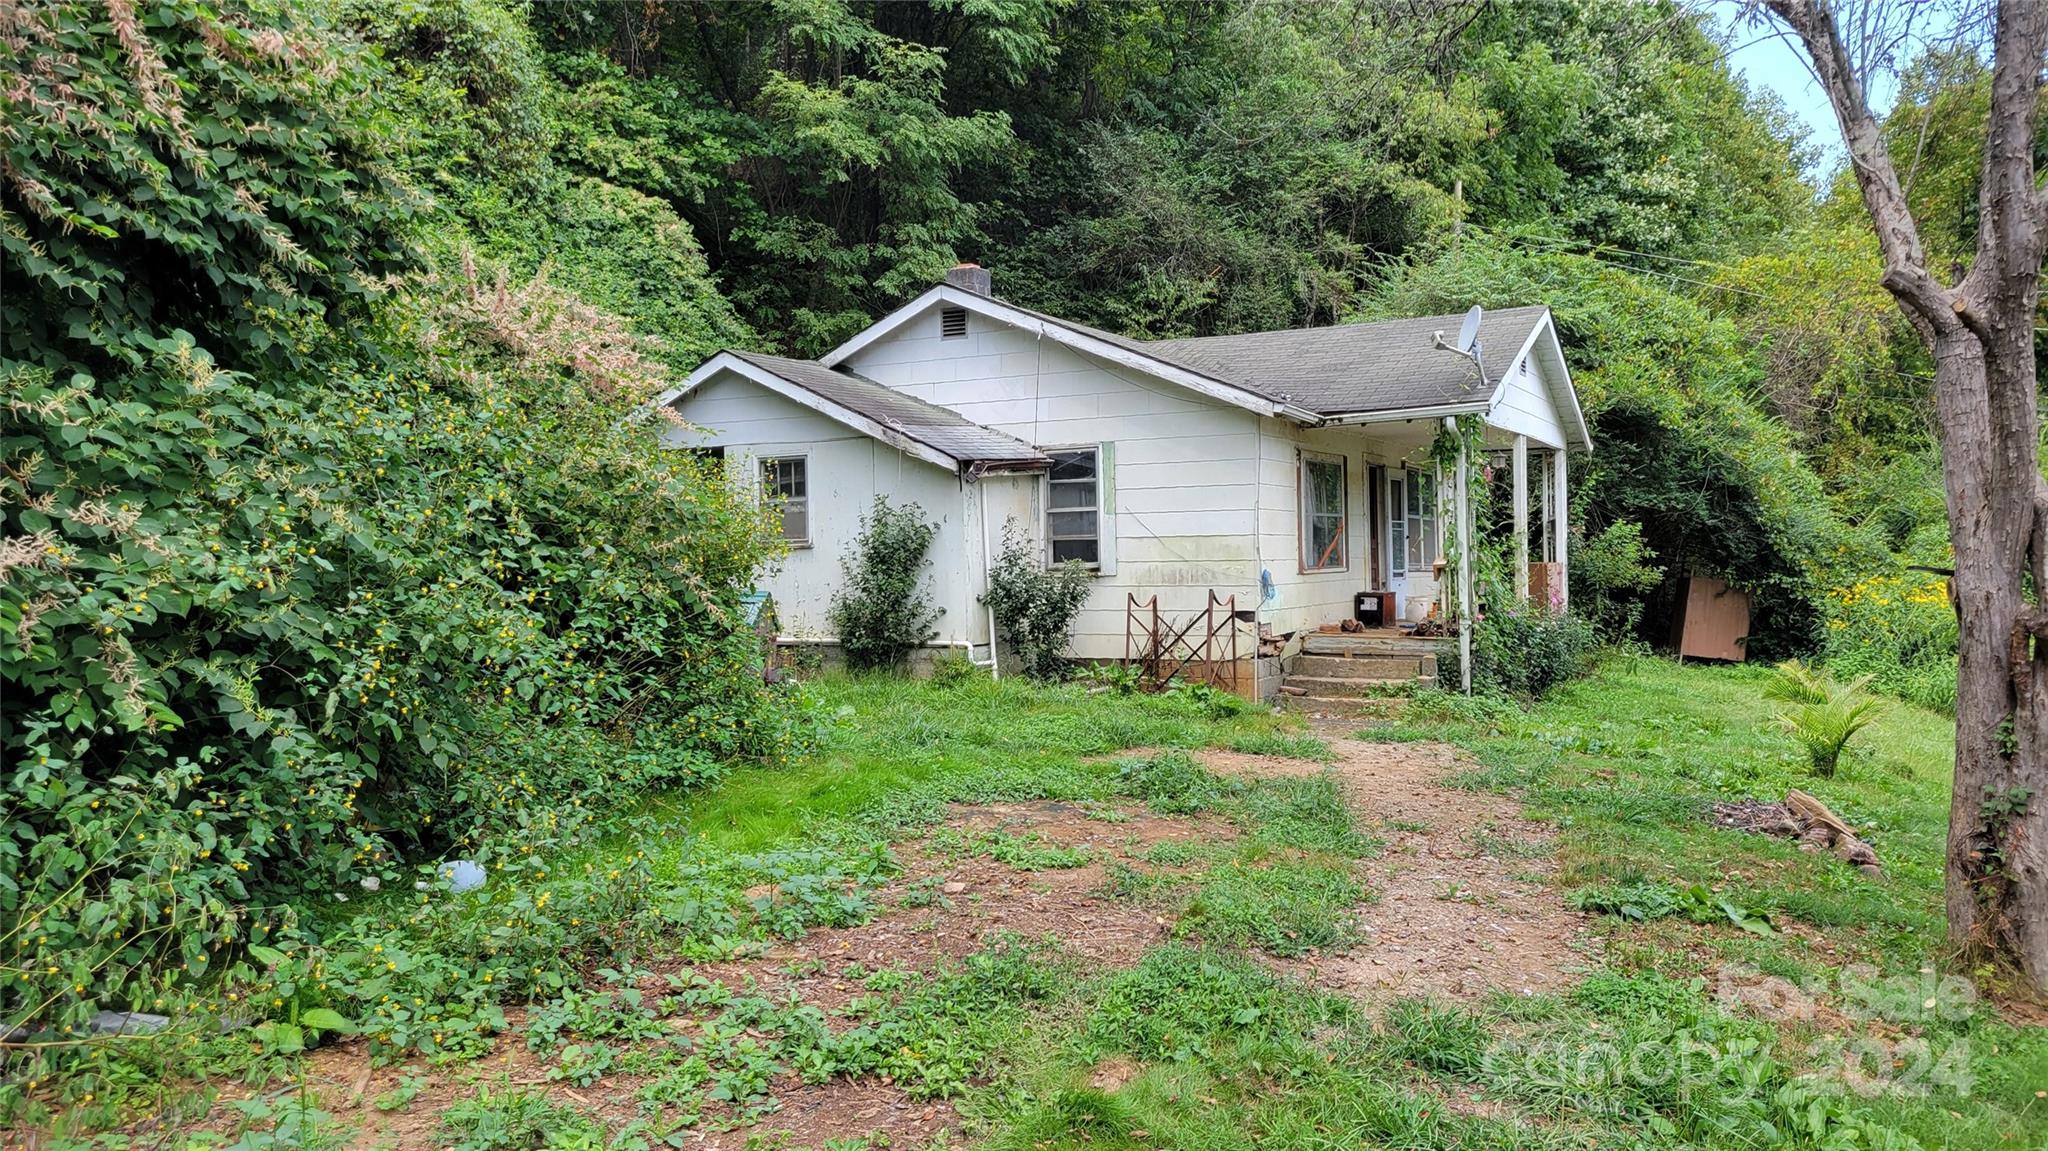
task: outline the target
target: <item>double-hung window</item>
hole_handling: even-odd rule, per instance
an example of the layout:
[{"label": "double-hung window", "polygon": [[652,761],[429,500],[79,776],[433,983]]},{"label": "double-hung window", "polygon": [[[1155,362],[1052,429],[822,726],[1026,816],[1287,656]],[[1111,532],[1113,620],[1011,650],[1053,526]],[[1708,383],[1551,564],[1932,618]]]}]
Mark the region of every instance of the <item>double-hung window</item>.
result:
[{"label": "double-hung window", "polygon": [[1346,461],[1341,457],[1303,455],[1301,464],[1300,487],[1301,522],[1300,535],[1302,544],[1301,569],[1305,572],[1344,571],[1348,565],[1346,534],[1347,512]]},{"label": "double-hung window", "polygon": [[793,545],[809,544],[807,462],[804,456],[765,458],[761,461],[763,498],[766,503],[781,510],[781,537]]},{"label": "double-hung window", "polygon": [[1096,448],[1047,451],[1052,461],[1049,477],[1046,524],[1051,563],[1056,564],[1075,559],[1092,568],[1099,567],[1101,558],[1100,539],[1101,517],[1099,452]]}]

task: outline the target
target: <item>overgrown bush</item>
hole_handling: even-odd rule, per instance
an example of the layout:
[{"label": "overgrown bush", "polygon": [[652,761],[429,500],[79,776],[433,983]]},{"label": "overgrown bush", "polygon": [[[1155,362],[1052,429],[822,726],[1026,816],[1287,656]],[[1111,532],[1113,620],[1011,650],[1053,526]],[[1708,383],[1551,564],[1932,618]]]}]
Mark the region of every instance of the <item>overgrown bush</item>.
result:
[{"label": "overgrown bush", "polygon": [[884,496],[877,496],[870,512],[864,516],[852,549],[842,559],[844,577],[830,607],[829,620],[853,670],[871,670],[898,666],[913,651],[937,635],[934,624],[944,610],[934,605],[923,577],[926,557],[936,536],[937,524],[925,520],[919,504],[894,505]]},{"label": "overgrown bush", "polygon": [[278,9],[223,15],[176,3],[97,16],[78,6],[9,9],[0,21],[27,44],[25,85],[0,93],[5,121],[6,424],[0,430],[0,679],[10,800],[0,817],[0,931],[11,976],[0,989],[0,1025],[62,1035],[99,1009],[152,1003],[166,981],[203,978],[286,925],[288,899],[379,878],[557,801],[700,778],[716,759],[785,753],[802,735],[762,679],[738,602],[772,543],[753,509],[692,459],[661,448],[658,421],[631,419],[668,376],[616,319],[546,285],[451,270],[422,280],[408,273],[410,199],[390,182],[378,63]]},{"label": "overgrown bush", "polygon": [[1621,642],[1635,639],[1644,609],[1643,596],[1663,582],[1664,569],[1655,562],[1657,557],[1644,541],[1642,525],[1630,520],[1618,520],[1580,541],[1570,554],[1571,609],[1586,618],[1604,641]]},{"label": "overgrown bush", "polygon": [[1474,689],[1540,697],[1559,685],[1589,673],[1599,646],[1599,637],[1590,621],[1574,613],[1552,613],[1535,607],[1490,608],[1474,629],[1472,649]]},{"label": "overgrown bush", "polygon": [[987,593],[980,600],[993,611],[1000,634],[1017,656],[1027,677],[1050,680],[1061,678],[1066,670],[1063,658],[1072,628],[1089,591],[1090,577],[1084,565],[1073,561],[1048,568],[1041,562],[1037,549],[1011,524],[1005,527],[1003,546],[989,572]]}]

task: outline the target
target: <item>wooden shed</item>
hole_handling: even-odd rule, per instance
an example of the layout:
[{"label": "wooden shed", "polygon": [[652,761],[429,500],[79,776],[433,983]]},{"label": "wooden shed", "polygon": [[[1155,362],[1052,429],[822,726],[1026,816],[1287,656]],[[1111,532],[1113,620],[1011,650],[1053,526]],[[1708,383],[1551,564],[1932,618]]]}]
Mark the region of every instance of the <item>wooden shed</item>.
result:
[{"label": "wooden shed", "polygon": [[1687,578],[1678,600],[1672,627],[1672,644],[1680,657],[1740,662],[1745,660],[1751,617],[1751,598],[1748,592],[1732,587],[1716,577],[1694,575]]}]

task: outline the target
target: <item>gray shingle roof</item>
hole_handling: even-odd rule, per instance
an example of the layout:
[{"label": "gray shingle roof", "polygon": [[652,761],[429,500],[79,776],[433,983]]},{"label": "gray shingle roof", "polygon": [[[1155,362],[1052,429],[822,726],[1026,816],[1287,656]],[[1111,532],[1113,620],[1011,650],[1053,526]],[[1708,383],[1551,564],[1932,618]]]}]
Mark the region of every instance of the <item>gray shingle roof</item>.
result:
[{"label": "gray shingle roof", "polygon": [[868,379],[812,361],[753,353],[732,352],[731,354],[786,381],[964,463],[1049,463],[1049,457],[1025,442],[973,422],[953,410],[938,406]]},{"label": "gray shingle roof", "polygon": [[1465,317],[1461,314],[1212,337],[1154,340],[1130,338],[1000,300],[1005,307],[1272,400],[1289,403],[1324,416],[1391,411],[1486,399],[1515,352],[1526,342],[1547,309],[1537,305],[1484,312],[1478,341],[1489,366],[1487,387],[1481,388],[1478,371],[1468,357],[1433,346],[1434,333],[1441,331],[1453,341]]},{"label": "gray shingle roof", "polygon": [[1487,311],[1482,318],[1478,339],[1490,378],[1482,384],[1478,370],[1468,357],[1433,345],[1436,331],[1453,341],[1464,318],[1462,314],[1236,335],[1141,342],[1147,353],[1270,398],[1291,402],[1326,416],[1417,408],[1487,399],[1500,375],[1536,328],[1547,309],[1537,306]]}]

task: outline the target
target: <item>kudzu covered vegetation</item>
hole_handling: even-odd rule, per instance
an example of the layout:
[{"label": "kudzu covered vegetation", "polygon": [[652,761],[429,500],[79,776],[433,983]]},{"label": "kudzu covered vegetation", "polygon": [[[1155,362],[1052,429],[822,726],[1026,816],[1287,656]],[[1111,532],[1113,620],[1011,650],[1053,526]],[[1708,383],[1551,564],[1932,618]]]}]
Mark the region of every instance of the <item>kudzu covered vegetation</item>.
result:
[{"label": "kudzu covered vegetation", "polygon": [[143,1007],[292,930],[294,905],[402,878],[453,847],[476,855],[494,832],[557,804],[703,780],[734,760],[787,756],[803,737],[761,674],[739,601],[771,547],[752,506],[686,455],[664,451],[641,405],[669,381],[664,349],[547,279],[476,264],[403,169],[408,158],[373,55],[287,8],[221,11],[198,3],[136,6],[10,5],[0,27],[19,72],[4,109],[5,431],[0,433],[6,786],[0,818],[0,1024],[40,1035],[79,1035],[99,1009]]}]

